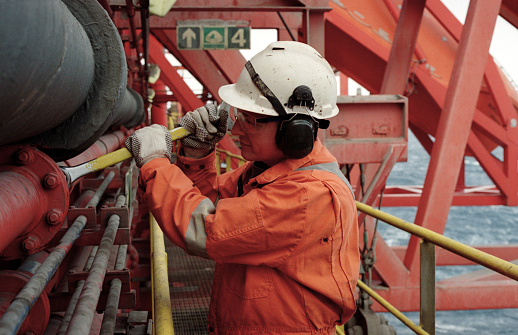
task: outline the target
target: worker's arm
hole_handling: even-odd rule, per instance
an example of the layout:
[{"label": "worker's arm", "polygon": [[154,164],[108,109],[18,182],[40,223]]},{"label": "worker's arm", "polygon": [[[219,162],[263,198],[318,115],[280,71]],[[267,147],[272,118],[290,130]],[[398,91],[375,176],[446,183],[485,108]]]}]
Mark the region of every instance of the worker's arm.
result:
[{"label": "worker's arm", "polygon": [[156,219],[166,236],[174,243],[190,253],[198,256],[208,258],[206,252],[205,216],[215,213],[215,205],[210,199],[202,194],[199,188],[195,187],[192,182],[182,171],[178,166],[170,164],[166,158],[159,158],[151,161],[141,168],[139,176],[139,186],[144,193],[146,205]]},{"label": "worker's arm", "polygon": [[[127,139],[126,145],[134,157],[140,170],[139,187],[140,191],[145,193],[146,205],[153,214],[170,240],[191,253],[201,256],[206,257],[205,245],[204,216],[214,212],[215,207],[211,200],[201,194],[200,188],[214,200],[216,193],[210,191],[212,182],[215,177],[215,158],[214,154],[198,159],[190,157],[178,157],[178,163],[193,180],[199,180],[199,188],[194,185],[192,180],[186,176],[178,166],[170,164],[171,138],[164,127],[154,125],[138,130]],[[226,133],[228,110],[217,110],[215,105],[208,104],[184,115],[179,124],[192,134],[182,139],[182,144],[186,147],[190,147],[199,152],[207,150],[212,151],[215,145]]]}]

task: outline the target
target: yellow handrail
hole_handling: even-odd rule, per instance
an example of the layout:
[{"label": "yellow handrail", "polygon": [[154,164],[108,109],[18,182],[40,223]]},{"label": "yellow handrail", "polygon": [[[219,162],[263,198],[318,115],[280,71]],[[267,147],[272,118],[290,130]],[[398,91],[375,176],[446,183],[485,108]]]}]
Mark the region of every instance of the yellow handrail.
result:
[{"label": "yellow handrail", "polygon": [[231,169],[231,160],[233,159],[237,159],[238,161],[238,166],[239,166],[243,165],[246,161],[242,156],[234,154],[229,151],[224,150],[220,149],[216,149],[217,154],[216,157],[216,164],[217,174],[219,175],[221,174],[220,163],[220,157],[223,153],[225,156],[226,172],[230,171]]},{"label": "yellow handrail", "polygon": [[442,235],[422,227],[406,221],[376,209],[357,201],[356,203],[358,210],[383,221],[407,232],[420,237],[456,254],[495,271],[501,274],[518,281],[518,267],[514,264],[471,247],[446,237]]},{"label": "yellow handrail", "polygon": [[157,335],[174,334],[170,295],[168,278],[167,255],[165,251],[164,236],[158,224],[150,213],[151,237],[151,256],[152,278],[153,314],[153,333]]},{"label": "yellow handrail", "polygon": [[420,326],[416,325],[408,318],[393,306],[389,302],[384,299],[368,286],[362,282],[363,281],[358,280],[357,284],[360,288],[366,292],[382,306],[386,309],[416,333],[416,334],[429,335],[429,333],[422,329]]}]

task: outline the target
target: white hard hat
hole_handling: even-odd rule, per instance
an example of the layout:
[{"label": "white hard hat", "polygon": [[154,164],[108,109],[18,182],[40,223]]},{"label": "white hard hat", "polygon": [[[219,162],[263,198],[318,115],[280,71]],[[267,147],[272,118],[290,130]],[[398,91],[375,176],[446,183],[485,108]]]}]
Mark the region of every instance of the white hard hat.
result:
[{"label": "white hard hat", "polygon": [[[271,94],[265,94],[264,87],[261,91],[256,80],[251,79],[254,74],[259,78],[260,86],[266,86],[267,92],[272,93],[278,100],[284,109],[286,114],[298,113],[311,115],[314,119],[325,119],[338,115],[338,108],[336,104],[337,96],[337,88],[336,79],[332,69],[326,60],[314,49],[307,44],[291,41],[279,41],[271,44],[265,49],[252,57],[241,73],[236,83],[219,88],[219,95],[225,102],[234,107],[251,112],[271,116],[279,115],[271,102]],[[295,105],[288,103],[295,90],[301,86],[310,88],[315,105],[310,107]]]}]

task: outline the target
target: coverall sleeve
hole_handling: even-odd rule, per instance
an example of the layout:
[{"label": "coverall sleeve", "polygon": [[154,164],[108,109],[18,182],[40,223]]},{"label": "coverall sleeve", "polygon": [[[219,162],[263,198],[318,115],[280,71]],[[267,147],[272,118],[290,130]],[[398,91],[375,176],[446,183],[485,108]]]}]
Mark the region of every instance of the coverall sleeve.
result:
[{"label": "coverall sleeve", "polygon": [[[144,190],[146,204],[166,235],[171,241],[191,254],[203,257],[208,257],[206,253],[206,236],[204,226],[205,216],[215,213],[215,206],[210,197],[215,199],[216,193],[212,189],[210,181],[212,175],[216,176],[211,167],[201,167],[205,163],[209,164],[212,158],[208,157],[200,160],[187,161],[186,168],[193,179],[198,180],[199,188],[186,175],[178,166],[170,164],[167,158],[157,158],[146,164],[140,170],[139,186]],[[202,189],[208,196],[202,195]]]}]

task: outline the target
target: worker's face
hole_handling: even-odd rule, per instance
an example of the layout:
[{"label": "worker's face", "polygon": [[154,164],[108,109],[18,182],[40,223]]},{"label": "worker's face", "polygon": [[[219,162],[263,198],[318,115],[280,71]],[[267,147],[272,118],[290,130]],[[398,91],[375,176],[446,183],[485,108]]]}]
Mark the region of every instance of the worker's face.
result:
[{"label": "worker's face", "polygon": [[261,161],[265,163],[269,166],[273,166],[285,158],[282,152],[277,146],[275,140],[276,131],[279,126],[279,122],[271,122],[265,123],[257,122],[258,119],[264,118],[263,115],[256,114],[241,110],[237,110],[237,114],[232,117],[235,122],[231,132],[234,135],[239,136],[239,140],[241,145],[241,154],[247,161]]}]

